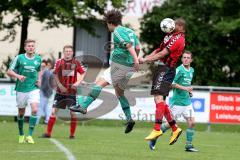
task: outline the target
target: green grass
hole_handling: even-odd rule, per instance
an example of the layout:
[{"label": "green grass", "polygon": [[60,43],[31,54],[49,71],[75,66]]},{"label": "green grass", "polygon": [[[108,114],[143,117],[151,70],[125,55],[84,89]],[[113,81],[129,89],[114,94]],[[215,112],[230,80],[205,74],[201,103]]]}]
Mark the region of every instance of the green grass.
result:
[{"label": "green grass", "polygon": [[[84,123],[84,127],[82,124],[78,126],[77,130],[76,139],[72,140],[68,139],[69,129],[68,123],[61,121],[54,127],[53,138],[57,140],[72,152],[76,159],[80,160],[146,160],[150,159],[173,160],[227,160],[236,160],[240,155],[239,148],[240,144],[238,131],[239,125],[213,125],[211,130],[222,130],[223,132],[213,132],[200,131],[206,129],[207,125],[198,127],[194,141],[194,145],[201,151],[197,153],[187,153],[184,151],[185,133],[183,133],[178,142],[172,146],[168,146],[170,132],[165,133],[161,138],[158,143],[155,151],[150,151],[148,147],[147,142],[142,139],[151,131],[152,124],[146,123],[138,122],[133,132],[127,135],[123,134],[124,128],[122,125],[123,121],[92,120]],[[0,148],[0,159],[7,160],[55,160],[53,159],[62,160],[67,159],[63,152],[62,152],[48,139],[38,138],[44,131],[45,125],[38,125],[35,130],[34,137],[36,144],[32,145],[28,144],[18,144],[17,129],[17,124],[11,119],[4,119],[0,118],[0,128],[1,134],[0,139],[1,143]],[[27,131],[28,124],[25,122],[25,131]],[[231,129],[229,131],[223,130],[219,128]]]}]

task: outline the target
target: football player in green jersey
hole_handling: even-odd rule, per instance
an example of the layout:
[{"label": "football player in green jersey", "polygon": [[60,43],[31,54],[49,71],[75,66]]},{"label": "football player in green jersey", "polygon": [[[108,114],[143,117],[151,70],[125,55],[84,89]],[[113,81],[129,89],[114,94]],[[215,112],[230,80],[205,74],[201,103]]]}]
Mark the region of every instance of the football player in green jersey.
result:
[{"label": "football player in green jersey", "polygon": [[121,25],[122,23],[122,14],[117,10],[114,9],[109,11],[104,15],[104,19],[110,32],[112,32],[114,46],[114,50],[111,54],[111,60],[112,62],[110,66],[111,68],[111,72],[110,70],[111,76],[112,84],[114,87],[116,95],[121,105],[123,111],[126,117],[127,122],[126,125],[125,133],[127,133],[131,132],[135,124],[136,123],[132,120],[130,107],[129,103],[127,99],[124,95],[124,91],[126,87],[129,80],[133,74],[134,72],[139,70],[139,63],[136,51],[135,49],[138,42],[137,37],[133,30],[130,29]]},{"label": "football player in green jersey", "polygon": [[117,10],[114,9],[109,11],[104,15],[104,19],[110,32],[112,32],[113,37],[114,49],[111,55],[111,72],[110,70],[111,76],[112,84],[114,87],[116,95],[118,99],[119,100],[127,121],[126,126],[125,133],[127,133],[131,132],[135,124],[136,123],[132,120],[130,107],[129,103],[127,99],[124,95],[124,91],[129,80],[130,79],[134,72],[139,70],[139,63],[137,55],[135,48],[138,42],[137,41],[137,37],[133,30],[130,29],[122,26],[122,14]]},{"label": "football player in green jersey", "polygon": [[[186,131],[186,140],[185,151],[192,152],[197,152],[198,150],[194,148],[192,142],[194,134],[194,124],[195,126],[194,111],[191,103],[192,89],[191,84],[193,76],[194,70],[190,65],[192,62],[192,53],[188,51],[185,51],[182,56],[182,63],[176,70],[176,74],[174,80],[172,84],[173,92],[173,96],[170,100],[170,105],[171,111],[173,115],[176,120],[181,116],[183,116],[186,120],[188,127]],[[161,129],[163,133],[167,131],[170,127],[168,123],[164,123],[163,125],[162,123]],[[149,144],[150,148],[150,149],[154,149],[157,139],[153,140],[151,140]]]},{"label": "football player in green jersey", "polygon": [[[41,63],[41,57],[35,53],[35,40],[30,39],[26,39],[25,42],[24,46],[26,53],[20,54],[15,57],[10,66],[7,73],[10,77],[16,78],[16,84],[15,88],[16,92],[16,99],[18,110],[18,117],[19,139],[19,143],[23,143],[28,142],[26,143],[34,144],[34,141],[32,137],[33,132],[36,122],[37,118],[36,115],[40,97],[40,94],[39,87],[41,83],[40,73]],[[31,108],[31,115],[29,119],[29,131],[27,136],[25,138],[23,128],[24,121],[25,109],[28,104],[30,104]]]},{"label": "football player in green jersey", "polygon": [[140,50],[140,43],[134,31],[128,28],[122,26],[122,17],[121,13],[117,10],[114,9],[109,11],[104,15],[104,19],[107,24],[109,31],[112,32],[114,48],[113,52],[111,54],[110,62],[111,60],[110,66],[99,79],[95,82],[96,84],[91,90],[91,91],[83,102],[80,102],[80,106],[71,108],[69,109],[76,112],[80,112],[86,115],[87,111],[87,108],[99,95],[103,87],[104,87],[110,84],[114,85],[116,95],[120,102],[123,111],[126,117],[127,122],[126,125],[125,133],[131,132],[135,124],[136,123],[132,120],[130,107],[129,103],[127,99],[124,95],[124,91],[129,80],[135,71],[138,71],[139,65],[137,54]]}]

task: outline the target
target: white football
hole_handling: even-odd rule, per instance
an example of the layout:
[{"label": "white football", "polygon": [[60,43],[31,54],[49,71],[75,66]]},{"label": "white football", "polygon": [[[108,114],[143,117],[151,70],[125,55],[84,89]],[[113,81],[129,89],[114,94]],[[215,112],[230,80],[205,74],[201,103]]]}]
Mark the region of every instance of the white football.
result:
[{"label": "white football", "polygon": [[166,18],[162,20],[160,24],[160,27],[163,32],[168,33],[172,33],[170,32],[174,31],[175,27],[175,23],[173,19],[170,18]]}]

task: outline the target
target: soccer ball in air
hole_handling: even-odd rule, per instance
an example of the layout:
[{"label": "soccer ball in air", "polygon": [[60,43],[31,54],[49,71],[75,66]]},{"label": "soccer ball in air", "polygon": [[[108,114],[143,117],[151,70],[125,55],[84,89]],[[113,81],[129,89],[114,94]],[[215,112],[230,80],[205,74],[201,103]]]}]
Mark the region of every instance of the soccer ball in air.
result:
[{"label": "soccer ball in air", "polygon": [[173,19],[170,18],[166,18],[162,20],[160,24],[160,27],[163,32],[168,33],[172,33],[170,32],[174,31],[175,27],[175,23]]}]

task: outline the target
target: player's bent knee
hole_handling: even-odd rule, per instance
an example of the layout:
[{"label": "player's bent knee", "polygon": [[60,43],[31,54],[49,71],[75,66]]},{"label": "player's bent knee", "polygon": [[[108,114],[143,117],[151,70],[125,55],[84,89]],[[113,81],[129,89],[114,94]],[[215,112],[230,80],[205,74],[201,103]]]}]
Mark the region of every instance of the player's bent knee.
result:
[{"label": "player's bent knee", "polygon": [[24,113],[20,113],[19,112],[18,117],[23,118],[24,117]]},{"label": "player's bent knee", "polygon": [[31,112],[32,115],[37,115],[37,110],[32,110],[32,114]]},{"label": "player's bent knee", "polygon": [[159,96],[154,96],[154,99],[155,103],[165,102],[164,101],[164,100],[163,96],[157,95]]},{"label": "player's bent knee", "polygon": [[189,121],[188,124],[189,129],[190,128],[194,128],[195,126],[195,122],[193,121]]}]

